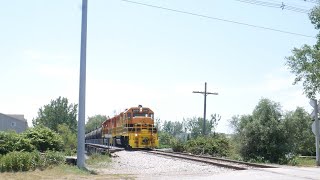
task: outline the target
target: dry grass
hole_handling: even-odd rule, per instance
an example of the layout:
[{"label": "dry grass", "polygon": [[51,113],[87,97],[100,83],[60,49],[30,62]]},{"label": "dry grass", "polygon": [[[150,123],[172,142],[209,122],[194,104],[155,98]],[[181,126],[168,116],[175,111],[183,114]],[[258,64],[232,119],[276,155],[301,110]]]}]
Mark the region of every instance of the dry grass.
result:
[{"label": "dry grass", "polygon": [[0,173],[0,179],[17,180],[24,180],[53,179],[51,180],[62,179],[66,180],[73,179],[81,179],[79,180],[86,179],[94,180],[111,179],[134,179],[133,175],[132,177],[131,177],[127,175],[98,175],[94,173],[87,171],[78,169],[76,166],[62,165],[47,169],[42,171],[40,170],[25,172],[8,173],[8,172],[4,173]]}]

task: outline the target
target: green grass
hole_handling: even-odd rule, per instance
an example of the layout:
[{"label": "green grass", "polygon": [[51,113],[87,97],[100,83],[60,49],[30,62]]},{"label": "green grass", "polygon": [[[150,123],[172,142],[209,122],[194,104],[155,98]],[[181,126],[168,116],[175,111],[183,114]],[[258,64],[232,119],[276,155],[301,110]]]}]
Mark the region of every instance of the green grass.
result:
[{"label": "green grass", "polygon": [[304,158],[298,157],[297,159],[296,157],[297,165],[295,166],[310,167],[315,166],[316,164],[316,160],[311,158]]},{"label": "green grass", "polygon": [[104,167],[108,166],[111,162],[112,161],[109,155],[107,154],[108,155],[97,154],[93,154],[88,157],[90,158],[86,160],[86,164],[92,167]]}]

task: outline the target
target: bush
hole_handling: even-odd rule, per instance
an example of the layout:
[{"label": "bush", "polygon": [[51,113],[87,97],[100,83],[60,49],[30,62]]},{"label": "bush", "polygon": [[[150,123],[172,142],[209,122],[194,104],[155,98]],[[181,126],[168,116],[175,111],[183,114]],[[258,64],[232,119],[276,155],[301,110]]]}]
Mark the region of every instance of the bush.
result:
[{"label": "bush", "polygon": [[184,142],[183,144],[180,140],[174,139],[171,141],[171,146],[173,151],[176,152],[183,152],[185,151],[185,147]]},{"label": "bush", "polygon": [[47,151],[44,156],[45,165],[47,166],[58,165],[64,163],[65,159],[64,155],[62,154],[64,153],[52,151]]},{"label": "bush", "polygon": [[62,139],[58,134],[46,127],[37,126],[37,127],[29,129],[22,134],[22,138],[23,137],[27,139],[30,139],[32,145],[33,144],[39,152],[44,152],[48,150],[52,150],[61,151],[63,148],[63,143]]},{"label": "bush", "polygon": [[1,139],[0,146],[0,154],[4,154],[3,155],[13,151],[25,151],[30,152],[34,150],[36,148],[31,144],[31,140],[21,137],[22,136],[13,131],[5,132],[1,131],[0,134],[0,141]]},{"label": "bush", "polygon": [[10,152],[5,155],[0,157],[0,171],[3,172],[7,171],[8,172],[25,171],[34,170],[37,168],[43,169],[50,166],[54,165],[58,165],[64,163],[64,156],[60,153],[59,152],[47,151],[47,153],[41,156],[39,152],[21,152],[13,151],[15,152]]},{"label": "bush", "polygon": [[207,137],[200,136],[195,139],[188,140],[185,146],[186,151],[195,154],[208,154],[214,156],[227,156],[229,153],[230,146],[229,141],[225,136],[221,135],[215,135],[217,136]]}]

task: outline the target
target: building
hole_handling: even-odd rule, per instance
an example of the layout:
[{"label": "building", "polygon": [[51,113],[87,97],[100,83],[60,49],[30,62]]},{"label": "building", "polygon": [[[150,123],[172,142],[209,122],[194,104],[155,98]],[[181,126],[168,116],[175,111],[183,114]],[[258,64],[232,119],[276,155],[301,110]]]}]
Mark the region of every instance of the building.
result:
[{"label": "building", "polygon": [[18,133],[20,133],[26,130],[28,126],[27,121],[24,117],[24,115],[10,114],[4,114],[0,113],[0,131],[13,130],[17,132]]}]

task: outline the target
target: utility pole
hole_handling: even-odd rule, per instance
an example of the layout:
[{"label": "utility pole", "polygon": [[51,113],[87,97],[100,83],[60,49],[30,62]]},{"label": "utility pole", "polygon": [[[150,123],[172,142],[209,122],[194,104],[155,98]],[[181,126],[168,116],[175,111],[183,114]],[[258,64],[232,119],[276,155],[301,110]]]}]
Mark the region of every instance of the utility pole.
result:
[{"label": "utility pole", "polygon": [[84,156],[85,146],[85,132],[84,134],[85,128],[85,101],[86,79],[86,52],[87,30],[87,0],[82,0],[82,13],[81,34],[81,43],[80,64],[80,73],[79,94],[79,105],[78,124],[78,128],[77,141],[78,139],[77,148],[77,165],[80,169],[85,167],[85,160]]},{"label": "utility pole", "polygon": [[318,116],[319,110],[319,105],[315,99],[311,99],[310,101],[310,105],[314,108],[313,112],[311,113],[311,117],[315,119],[314,126],[315,126],[314,129],[316,145],[316,165],[319,166],[320,166],[320,160],[319,139],[319,134],[320,132]]},{"label": "utility pole", "polygon": [[207,92],[207,84],[205,81],[205,91],[203,92],[197,91],[193,91],[193,93],[205,94],[204,95],[204,109],[203,124],[203,134],[205,137],[206,129],[205,131],[206,125],[204,124],[206,124],[205,120],[206,122],[206,96],[209,94],[214,95],[218,95],[218,93],[215,93]]}]

